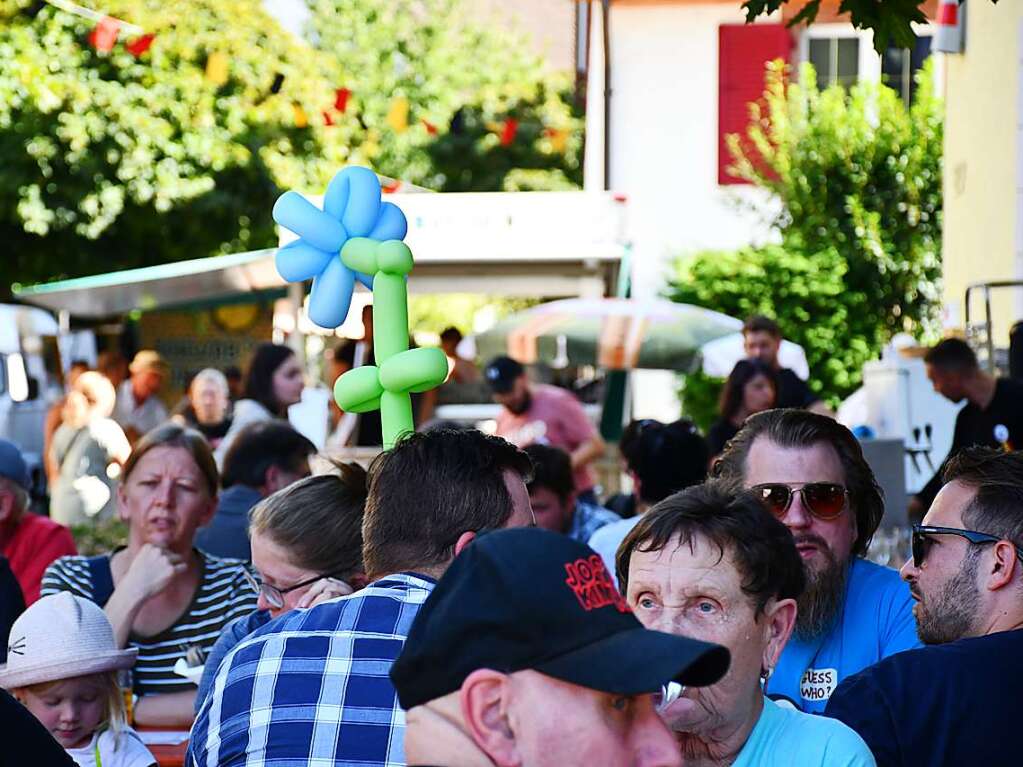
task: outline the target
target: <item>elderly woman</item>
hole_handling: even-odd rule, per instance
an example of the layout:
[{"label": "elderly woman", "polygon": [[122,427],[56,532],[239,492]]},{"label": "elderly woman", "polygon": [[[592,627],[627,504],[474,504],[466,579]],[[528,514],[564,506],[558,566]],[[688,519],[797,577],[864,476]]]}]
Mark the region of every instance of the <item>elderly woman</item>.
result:
[{"label": "elderly woman", "polygon": [[222,372],[213,368],[205,368],[197,373],[189,385],[187,402],[180,414],[173,417],[176,422],[201,432],[213,448],[217,447],[230,428],[232,420],[229,414],[230,396],[228,381]]},{"label": "elderly woman", "polygon": [[876,764],[868,748],[854,731],[835,721],[803,713],[765,697],[763,687],[793,629],[796,615],[796,600],[804,585],[803,567],[791,535],[755,498],[716,481],[671,495],[648,512],[624,540],[617,554],[618,580],[631,608],[646,627],[725,645],[731,652],[731,665],[724,679],[709,687],[683,690],[677,697],[669,687],[661,704],[661,716],[677,734],[686,765],[735,765],[863,767]]},{"label": "elderly woman", "polygon": [[362,523],[367,491],[365,470],[356,464],[337,463],[335,472],[305,478],[269,496],[256,505],[249,514],[252,561],[258,577],[251,582],[259,593],[258,610],[230,624],[223,632],[207,658],[196,701],[196,711],[210,691],[220,663],[229,651],[249,634],[278,616],[297,608],[307,608],[333,598],[349,594],[365,585],[366,579],[362,557]]},{"label": "elderly woman", "polygon": [[209,446],[201,434],[169,422],[151,431],[139,441],[126,462],[117,495],[118,513],[129,529],[127,546],[100,557],[63,557],[50,566],[44,577],[42,595],[66,590],[102,605],[113,627],[119,646],[135,646],[140,650],[133,672],[134,691],[139,697],[134,709],[136,723],[187,728],[191,724],[196,685],[174,673],[175,662],[181,657],[202,655],[210,649],[227,623],[254,610],[258,598],[242,562],[215,558],[196,549],[192,543],[197,529],[211,519],[216,506],[218,474]]}]

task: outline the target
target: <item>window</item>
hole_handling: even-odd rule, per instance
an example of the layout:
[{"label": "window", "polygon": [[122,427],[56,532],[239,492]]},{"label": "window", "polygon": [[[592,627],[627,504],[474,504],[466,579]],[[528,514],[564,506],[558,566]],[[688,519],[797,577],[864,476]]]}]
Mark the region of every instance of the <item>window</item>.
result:
[{"label": "window", "polygon": [[727,146],[726,137],[729,133],[745,136],[750,120],[749,103],[761,100],[765,86],[766,63],[775,59],[790,60],[792,40],[789,30],[783,24],[729,24],[719,26],[718,183],[722,185],[747,183],[728,174],[726,169],[733,161]]},{"label": "window", "polygon": [[922,67],[930,54],[932,40],[931,36],[918,36],[913,49],[906,49],[895,47],[888,47],[882,59],[882,82],[898,92],[907,105],[911,103],[916,91],[915,75]]},{"label": "window", "polygon": [[808,40],[808,59],[816,70],[818,84],[822,89],[837,83],[847,88],[855,84],[859,75],[860,41],[858,37],[813,37]]}]

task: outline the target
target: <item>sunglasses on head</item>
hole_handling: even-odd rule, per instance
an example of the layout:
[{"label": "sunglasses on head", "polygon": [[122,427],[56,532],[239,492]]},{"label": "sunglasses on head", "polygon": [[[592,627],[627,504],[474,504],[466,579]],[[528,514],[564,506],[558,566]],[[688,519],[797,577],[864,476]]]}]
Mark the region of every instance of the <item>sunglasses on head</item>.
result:
[{"label": "sunglasses on head", "polygon": [[768,483],[755,485],[751,489],[772,514],[779,518],[784,517],[791,505],[793,499],[796,494],[801,494],[803,506],[816,518],[823,520],[833,520],[844,512],[846,498],[848,491],[844,486],[834,483],[817,482],[804,484],[799,488],[780,483]]},{"label": "sunglasses on head", "polygon": [[[941,535],[952,535],[964,538],[972,545],[981,545],[998,542],[1006,539],[990,534],[969,530],[936,526],[913,525],[911,543],[911,548],[914,567],[918,568],[922,566],[933,543],[930,536]],[[1023,549],[1014,545],[1018,556],[1023,560]]]}]

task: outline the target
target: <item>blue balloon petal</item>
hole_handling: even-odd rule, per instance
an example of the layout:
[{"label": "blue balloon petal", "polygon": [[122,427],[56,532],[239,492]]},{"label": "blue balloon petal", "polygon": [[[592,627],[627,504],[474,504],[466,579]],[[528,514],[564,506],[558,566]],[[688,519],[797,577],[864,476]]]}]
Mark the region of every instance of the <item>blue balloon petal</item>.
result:
[{"label": "blue balloon petal", "polygon": [[315,277],[323,271],[330,259],[338,257],[313,247],[302,240],[296,240],[279,249],[275,258],[275,266],[282,279],[289,282],[300,282]]},{"label": "blue balloon petal", "polygon": [[377,222],[368,237],[379,241],[394,240],[403,240],[407,232],[407,221],[402,211],[395,204],[387,202],[382,205]]},{"label": "blue balloon petal", "polygon": [[355,272],[355,277],[358,281],[361,284],[371,291],[372,291],[373,287],[373,276],[360,272]]},{"label": "blue balloon petal", "polygon": [[379,181],[375,173],[367,168],[361,167],[351,167],[344,170],[350,188],[347,203],[341,221],[351,237],[367,236],[375,226],[381,208],[381,189]]},{"label": "blue balloon petal", "polygon": [[338,252],[348,237],[343,225],[334,218],[317,208],[297,192],[290,191],[284,193],[276,202],[273,209],[273,218],[277,223],[298,234],[312,246],[328,252]]},{"label": "blue balloon petal", "polygon": [[350,168],[344,168],[334,175],[328,186],[324,196],[323,210],[336,220],[341,221],[350,196]]},{"label": "blue balloon petal", "polygon": [[325,328],[336,328],[344,322],[349,310],[354,284],[354,272],[343,265],[339,257],[333,257],[319,276],[314,279],[309,302],[309,318],[316,324]]}]

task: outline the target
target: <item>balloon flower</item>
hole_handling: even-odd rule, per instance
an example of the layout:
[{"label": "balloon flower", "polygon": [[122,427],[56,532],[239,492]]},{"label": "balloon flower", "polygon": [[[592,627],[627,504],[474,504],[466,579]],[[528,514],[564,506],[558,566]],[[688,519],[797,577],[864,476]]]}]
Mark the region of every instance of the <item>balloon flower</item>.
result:
[{"label": "balloon flower", "polygon": [[279,274],[289,283],[314,279],[309,304],[309,318],[322,327],[335,328],[343,323],[348,313],[356,279],[373,290],[374,350],[377,365],[352,369],[335,381],[334,398],[343,411],[357,413],[380,409],[385,450],[391,448],[401,435],[414,429],[410,395],[440,386],[449,372],[444,352],[435,348],[409,349],[407,277],[414,265],[412,252],[402,241],[408,228],[405,217],[396,205],[382,202],[378,177],[369,168],[349,167],[337,173],[328,186],[322,211],[296,192],[285,192],[274,205],[273,218],[279,224],[298,234],[301,238],[278,250],[275,262]]}]

